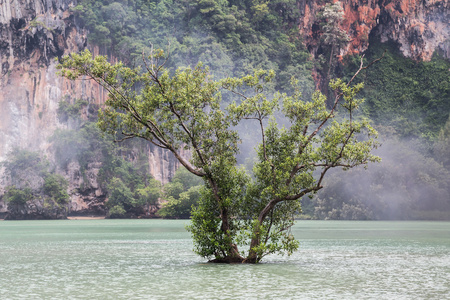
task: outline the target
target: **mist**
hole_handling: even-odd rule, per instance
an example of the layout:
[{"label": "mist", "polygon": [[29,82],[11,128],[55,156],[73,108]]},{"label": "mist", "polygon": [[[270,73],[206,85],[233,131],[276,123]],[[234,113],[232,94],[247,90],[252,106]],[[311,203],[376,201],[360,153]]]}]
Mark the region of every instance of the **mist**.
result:
[{"label": "mist", "polygon": [[383,158],[380,163],[369,164],[366,169],[359,167],[347,171],[333,170],[324,183],[324,187],[312,200],[304,198],[305,213],[319,219],[366,219],[370,220],[441,219],[450,220],[450,200],[449,196],[450,188],[449,182],[450,172],[432,157],[427,157],[418,150],[421,146],[418,140],[400,140],[392,137],[388,139],[384,139],[381,146],[373,153]]}]

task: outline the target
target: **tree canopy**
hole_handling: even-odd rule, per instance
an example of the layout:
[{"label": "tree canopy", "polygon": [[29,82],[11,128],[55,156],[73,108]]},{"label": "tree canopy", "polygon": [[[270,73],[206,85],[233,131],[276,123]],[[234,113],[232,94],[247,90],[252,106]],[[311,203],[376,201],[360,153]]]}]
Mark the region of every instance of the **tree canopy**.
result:
[{"label": "tree canopy", "polygon": [[[89,51],[64,57],[59,67],[63,76],[72,79],[83,77],[95,80],[109,92],[109,98],[99,114],[99,125],[102,130],[113,135],[119,140],[134,138],[142,138],[159,147],[171,151],[188,171],[204,180],[198,207],[192,212],[192,224],[188,227],[193,236],[196,253],[219,262],[257,262],[270,253],[292,253],[299,245],[288,231],[293,223],[293,215],[301,210],[300,199],[321,189],[325,175],[330,169],[338,167],[347,168],[380,160],[370,152],[377,147],[376,132],[365,119],[357,118],[354,113],[363,101],[355,96],[364,85],[358,84],[353,86],[338,79],[329,84],[335,92],[335,100],[329,109],[326,105],[326,97],[316,91],[310,99],[303,99],[297,82],[293,79],[294,92],[290,95],[271,92],[270,84],[275,75],[273,71],[256,70],[253,74],[237,78],[227,78],[215,81],[209,73],[208,68],[200,64],[193,68],[178,69],[173,74],[164,68],[167,58],[162,50],[152,50],[150,57],[143,57],[143,69],[126,67],[120,63],[111,65],[104,56],[93,57]],[[238,166],[236,158],[241,140],[235,126],[243,122],[254,122],[259,129],[260,142],[257,146],[257,159],[251,176]],[[182,148],[191,150],[192,157],[189,161],[179,153]],[[226,103],[221,99],[224,94],[235,101]],[[363,68],[362,63],[355,75]]]}]

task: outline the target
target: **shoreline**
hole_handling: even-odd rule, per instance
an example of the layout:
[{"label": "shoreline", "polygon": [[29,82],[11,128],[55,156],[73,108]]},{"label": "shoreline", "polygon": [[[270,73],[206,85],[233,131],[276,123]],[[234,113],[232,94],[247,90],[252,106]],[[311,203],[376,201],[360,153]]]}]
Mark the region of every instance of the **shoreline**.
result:
[{"label": "shoreline", "polygon": [[97,220],[104,219],[107,217],[103,216],[68,216],[67,219],[70,220]]},{"label": "shoreline", "polygon": [[[87,216],[73,216],[71,217],[67,217],[66,221],[67,220],[97,220],[106,219],[106,217],[104,216],[96,216],[98,217],[92,216],[93,217]],[[0,221],[5,221],[5,219],[4,218],[0,218]]]}]

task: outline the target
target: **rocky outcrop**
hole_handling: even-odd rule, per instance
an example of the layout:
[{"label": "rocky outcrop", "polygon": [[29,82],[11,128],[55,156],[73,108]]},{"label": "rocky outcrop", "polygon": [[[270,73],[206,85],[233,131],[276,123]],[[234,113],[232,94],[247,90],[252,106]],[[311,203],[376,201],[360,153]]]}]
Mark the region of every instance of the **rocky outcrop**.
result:
[{"label": "rocky outcrop", "polygon": [[[8,152],[17,147],[39,152],[45,155],[51,162],[55,160],[51,142],[49,138],[57,128],[70,128],[71,124],[59,122],[57,115],[58,103],[63,99],[72,103],[77,99],[81,98],[98,107],[106,100],[106,92],[94,82],[84,80],[76,81],[69,81],[57,75],[55,58],[73,52],[79,52],[87,47],[87,31],[78,25],[70,10],[78,2],[71,0],[0,0],[0,161],[4,160]],[[97,175],[101,165],[92,162],[82,173],[78,162],[71,162],[66,169],[57,171],[69,180],[70,212],[78,214],[104,214],[105,192],[97,182]],[[158,149],[150,148],[149,153],[150,172],[163,182],[168,182],[178,167],[173,156]],[[29,217],[41,214],[39,201],[19,209],[26,210]],[[6,212],[7,206],[1,197],[8,182],[0,182],[0,213]],[[98,48],[90,47],[93,53],[99,54]],[[18,211],[19,215],[25,211]]]},{"label": "rocky outcrop", "polygon": [[[68,95],[72,98],[83,98],[96,103],[101,103],[104,99],[103,90],[89,81],[71,82],[63,79],[57,75],[55,58],[74,51],[79,51],[87,47],[86,31],[78,27],[70,11],[70,7],[75,5],[77,1],[63,0],[45,0],[41,1],[23,0],[0,0],[0,110],[1,114],[0,123],[0,161],[5,159],[6,154],[15,147],[23,148],[43,153],[48,159],[52,160],[51,145],[48,139],[55,129],[68,126],[59,122],[56,112],[60,101],[64,95]],[[25,207],[17,208],[16,214],[23,214],[35,219],[37,215],[43,215],[41,209],[43,204],[36,200]],[[52,215],[58,218],[62,215],[58,212],[50,212],[49,219]],[[0,195],[3,194],[2,188],[9,183],[0,184]],[[7,206],[0,203],[1,209]],[[14,212],[10,209],[11,218]]]},{"label": "rocky outcrop", "polygon": [[[176,171],[181,165],[178,160],[176,160],[173,154],[167,151],[157,147],[153,145],[149,145],[148,152],[150,172],[154,178],[163,184],[167,184],[174,175]],[[189,151],[181,150],[180,155],[185,158],[189,160],[190,156]]]},{"label": "rocky outcrop", "polygon": [[71,200],[69,205],[70,213],[80,215],[89,214],[102,215],[106,214],[105,207],[106,193],[102,188],[98,181],[98,174],[102,164],[98,162],[89,163],[86,169],[82,171],[82,169],[77,161],[73,161],[68,164],[67,168],[63,171],[69,182],[69,187]]},{"label": "rocky outcrop", "polygon": [[23,205],[13,205],[8,207],[8,212],[5,216],[5,220],[38,220],[61,219],[67,219],[68,211],[67,206],[60,206],[62,207],[55,206],[48,208],[44,200],[40,199],[34,199],[30,201]]},{"label": "rocky outcrop", "polygon": [[[344,15],[344,19],[340,27],[348,33],[350,39],[346,46],[341,49],[340,55],[363,53],[369,46],[369,34],[373,33],[380,38],[382,42],[390,40],[398,43],[403,54],[417,60],[430,60],[435,50],[440,51],[445,57],[450,58],[450,5],[448,0],[383,0],[379,1],[367,0],[340,0]],[[326,1],[300,0],[299,7],[301,15],[299,29],[304,38],[307,45],[313,54],[317,49],[321,33],[321,29],[318,14],[325,7]]]},{"label": "rocky outcrop", "polygon": [[56,112],[58,105],[64,95],[69,95],[73,98],[83,98],[98,104],[104,101],[105,96],[101,88],[88,81],[72,82],[63,79],[57,75],[55,58],[67,53],[84,49],[87,45],[86,32],[82,29],[77,27],[74,18],[69,12],[69,8],[74,5],[76,1],[60,0],[32,1],[0,0],[1,13],[0,18],[0,90],[0,109],[2,116],[0,123],[0,160],[4,158],[7,152],[15,146],[48,153],[49,144],[47,138],[56,128],[64,126],[57,119]]}]

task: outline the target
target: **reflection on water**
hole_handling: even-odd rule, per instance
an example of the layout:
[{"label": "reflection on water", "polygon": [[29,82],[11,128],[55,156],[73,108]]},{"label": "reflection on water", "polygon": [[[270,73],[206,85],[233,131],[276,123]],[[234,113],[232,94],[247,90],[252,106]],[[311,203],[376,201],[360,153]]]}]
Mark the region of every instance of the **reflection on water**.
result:
[{"label": "reflection on water", "polygon": [[300,250],[290,257],[271,256],[259,265],[226,265],[208,264],[192,252],[192,242],[184,227],[187,221],[165,220],[73,220],[69,221],[46,221],[0,222],[0,299],[177,299],[306,299],[310,298],[331,299],[450,299],[450,222],[350,222],[328,221],[299,221],[292,231],[300,241]]}]

